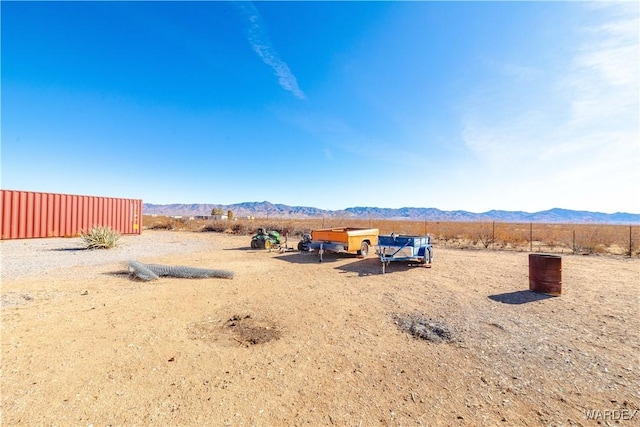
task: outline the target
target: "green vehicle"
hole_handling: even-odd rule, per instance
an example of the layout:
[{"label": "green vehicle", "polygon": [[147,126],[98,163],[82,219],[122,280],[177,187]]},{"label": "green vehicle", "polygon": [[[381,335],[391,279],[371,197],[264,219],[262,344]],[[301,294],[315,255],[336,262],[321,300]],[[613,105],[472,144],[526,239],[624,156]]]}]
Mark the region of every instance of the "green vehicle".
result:
[{"label": "green vehicle", "polygon": [[278,247],[281,243],[281,236],[279,232],[271,230],[267,231],[266,232],[263,228],[259,228],[257,234],[252,237],[251,242],[251,249],[270,249],[273,247]]}]

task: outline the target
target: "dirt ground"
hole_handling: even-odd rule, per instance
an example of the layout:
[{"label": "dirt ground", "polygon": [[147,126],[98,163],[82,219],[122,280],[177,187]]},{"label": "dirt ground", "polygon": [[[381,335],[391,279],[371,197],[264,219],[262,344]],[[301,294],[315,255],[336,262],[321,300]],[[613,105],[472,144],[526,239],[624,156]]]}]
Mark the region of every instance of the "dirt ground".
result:
[{"label": "dirt ground", "polygon": [[[432,269],[393,263],[383,276],[379,258],[326,255],[322,263],[311,253],[250,250],[249,238],[222,234],[171,232],[186,250],[177,254],[137,258],[142,262],[233,270],[235,278],[182,279],[165,277],[153,282],[134,281],[120,262],[51,270],[41,277],[25,277],[2,281],[2,315],[1,408],[3,425],[221,425],[245,426],[320,425],[352,426],[423,425],[437,426],[640,425],[640,343],[639,334],[640,260],[597,256],[562,256],[562,296],[554,297],[528,292],[528,253],[436,249]],[[415,338],[405,326],[416,318],[424,320],[422,327],[435,332],[432,339]],[[155,231],[145,231],[147,245],[153,238]],[[190,241],[206,242],[190,250]],[[126,241],[135,244],[135,235]]]}]

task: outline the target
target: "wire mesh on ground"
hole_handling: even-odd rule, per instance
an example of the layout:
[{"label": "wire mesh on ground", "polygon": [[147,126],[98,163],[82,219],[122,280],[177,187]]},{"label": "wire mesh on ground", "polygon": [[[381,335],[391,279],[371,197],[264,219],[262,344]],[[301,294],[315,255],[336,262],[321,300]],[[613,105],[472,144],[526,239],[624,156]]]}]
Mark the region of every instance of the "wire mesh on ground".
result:
[{"label": "wire mesh on ground", "polygon": [[146,264],[133,260],[129,260],[129,272],[136,278],[145,281],[155,280],[161,277],[192,278],[221,278],[232,279],[234,275],[232,271],[221,269],[208,269],[185,266],[178,266],[155,264]]}]

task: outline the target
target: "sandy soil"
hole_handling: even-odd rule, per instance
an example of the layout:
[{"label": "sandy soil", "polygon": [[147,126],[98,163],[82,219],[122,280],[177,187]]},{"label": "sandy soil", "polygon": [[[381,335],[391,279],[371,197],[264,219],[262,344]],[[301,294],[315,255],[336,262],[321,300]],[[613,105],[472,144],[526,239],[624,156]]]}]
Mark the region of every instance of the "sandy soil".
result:
[{"label": "sandy soil", "polygon": [[[640,260],[577,255],[563,257],[563,296],[553,297],[528,292],[528,253],[436,249],[433,268],[413,267],[394,262],[383,276],[378,258],[326,255],[322,264],[312,253],[251,251],[248,238],[214,233],[172,233],[181,250],[171,254],[152,255],[153,238],[168,232],[144,231],[144,239],[127,236],[127,245],[148,245],[150,255],[136,258],[142,262],[234,270],[234,279],[192,279],[162,278],[153,282],[132,281],[121,261],[54,269],[42,274],[5,279],[2,283],[2,318],[1,405],[3,425],[370,425],[520,425],[640,425],[639,303]],[[419,339],[402,329],[402,318],[419,317],[447,332],[438,339]],[[57,256],[74,257],[78,252],[62,250]],[[3,258],[11,256],[3,242]]]}]

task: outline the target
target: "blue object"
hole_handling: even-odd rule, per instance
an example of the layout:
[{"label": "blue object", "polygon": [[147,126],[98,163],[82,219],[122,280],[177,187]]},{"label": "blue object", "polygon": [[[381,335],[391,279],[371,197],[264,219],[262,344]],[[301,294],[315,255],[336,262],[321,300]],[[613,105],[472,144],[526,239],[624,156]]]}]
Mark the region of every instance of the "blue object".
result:
[{"label": "blue object", "polygon": [[383,268],[383,274],[386,266],[392,261],[402,261],[415,262],[430,267],[433,260],[433,248],[430,241],[430,236],[421,236],[399,235],[393,233],[390,235],[380,235],[378,239],[378,252]]}]

